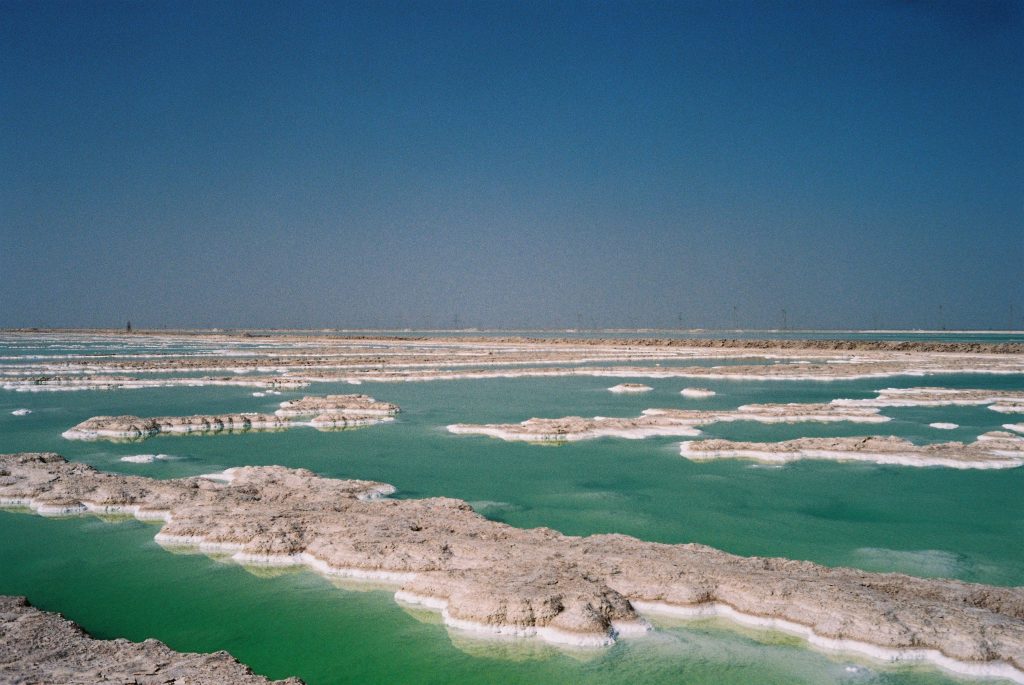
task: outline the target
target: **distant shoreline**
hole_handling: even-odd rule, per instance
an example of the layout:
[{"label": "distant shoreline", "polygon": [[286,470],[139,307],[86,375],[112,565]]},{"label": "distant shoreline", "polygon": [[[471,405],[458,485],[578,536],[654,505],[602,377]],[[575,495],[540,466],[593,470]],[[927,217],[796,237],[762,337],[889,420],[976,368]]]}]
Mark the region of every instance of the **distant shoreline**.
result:
[{"label": "distant shoreline", "polygon": [[[612,333],[619,331],[640,336],[635,338],[569,337],[574,331],[553,330],[549,332],[566,333],[566,337],[535,337],[520,335],[498,335],[502,333],[547,332],[539,329],[532,331],[522,330],[494,331],[495,335],[480,335],[483,331],[445,331],[419,330],[411,331],[307,329],[138,329],[130,333],[117,329],[69,329],[11,328],[0,330],[0,334],[13,335],[89,335],[119,337],[173,336],[195,338],[240,339],[289,339],[294,342],[293,336],[303,334],[302,341],[310,343],[347,340],[385,340],[397,342],[468,343],[500,343],[593,346],[620,346],[761,349],[912,352],[1015,354],[1024,353],[1024,340],[999,342],[922,340],[895,340],[848,338],[732,338],[726,337],[676,338],[638,335],[646,332],[668,332],[654,329],[599,329],[593,333]],[[986,331],[934,332],[943,335],[976,335],[984,333],[995,335],[1016,335],[1017,332]],[[787,335],[799,333],[841,333],[845,331],[784,331]],[[852,333],[869,334],[876,331],[848,331]],[[916,335],[925,335],[926,331],[910,331]],[[904,331],[887,331],[890,336]],[[752,331],[748,333],[771,333],[771,331]],[[734,334],[741,331],[721,331]]]}]

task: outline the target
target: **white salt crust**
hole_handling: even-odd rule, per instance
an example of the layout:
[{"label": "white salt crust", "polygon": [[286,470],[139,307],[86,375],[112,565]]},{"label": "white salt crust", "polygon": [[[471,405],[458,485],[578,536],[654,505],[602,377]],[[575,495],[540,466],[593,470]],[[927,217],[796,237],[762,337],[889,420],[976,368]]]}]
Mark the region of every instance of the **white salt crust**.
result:
[{"label": "white salt crust", "polygon": [[[916,387],[914,388],[884,388],[876,391],[878,397],[862,399],[849,399],[843,398],[832,400],[832,404],[840,406],[893,407],[925,407],[959,405],[957,406],[974,406],[987,405],[1006,406],[1024,402],[1024,392],[1016,393],[1000,391],[966,390],[932,387]],[[985,395],[991,391],[992,395]]]},{"label": "white salt crust", "polygon": [[814,632],[811,627],[783,619],[762,617],[737,611],[727,604],[715,603],[687,606],[673,605],[661,602],[631,601],[637,612],[692,619],[712,617],[725,618],[738,624],[783,632],[801,637],[813,646],[828,651],[856,653],[889,663],[929,662],[949,672],[973,677],[994,678],[1004,678],[1016,683],[1024,683],[1024,672],[1005,662],[970,663],[951,658],[935,649],[898,649],[882,647],[861,641],[823,637]]},{"label": "white salt crust", "polygon": [[[655,436],[684,437],[695,437],[702,434],[698,427],[722,422],[747,421],[770,423],[835,422],[880,423],[891,421],[889,417],[879,414],[877,409],[864,408],[858,413],[813,413],[801,410],[802,405],[793,404],[793,415],[779,414],[767,410],[759,411],[758,405],[744,405],[733,411],[725,411],[700,418],[681,418],[673,425],[639,425],[631,427],[593,426],[586,430],[547,433],[511,431],[509,425],[450,424],[445,429],[454,434],[489,436],[507,441],[546,442],[568,442],[608,437],[615,437],[627,439],[642,439]],[[670,411],[659,409],[647,409],[642,412],[642,416],[662,416],[671,415]],[[594,422],[604,421],[605,417],[593,417]]]},{"label": "white salt crust", "polygon": [[1004,459],[994,460],[977,459],[968,461],[938,457],[925,457],[916,452],[898,453],[878,453],[835,450],[802,449],[797,451],[777,452],[738,449],[730,450],[700,450],[690,449],[688,441],[680,444],[680,455],[694,461],[710,461],[716,459],[749,459],[764,463],[783,464],[806,459],[815,459],[845,462],[863,462],[884,465],[894,465],[918,467],[944,467],[960,469],[999,469],[1016,468],[1024,465],[1024,459],[1019,452],[993,451],[995,455],[1022,458],[1010,461]]},{"label": "white salt crust", "polygon": [[649,386],[637,384],[621,384],[608,388],[608,391],[614,393],[642,393],[651,391],[653,388]]},{"label": "white salt crust", "polygon": [[[271,381],[236,379],[207,379],[187,377],[183,378],[151,379],[65,379],[58,381],[9,381],[0,386],[4,390],[20,392],[49,392],[128,389],[183,387],[229,386],[256,387],[263,388],[281,386],[291,389],[306,387],[311,383],[307,381],[288,378],[281,381]],[[267,394],[281,394],[277,392],[266,391]]]},{"label": "white salt crust", "polygon": [[395,593],[395,600],[402,603],[420,606],[440,612],[446,625],[463,631],[485,636],[501,636],[523,638],[536,637],[550,643],[584,648],[605,647],[614,644],[617,637],[634,637],[643,635],[653,630],[647,621],[627,621],[613,622],[609,633],[604,635],[584,634],[547,626],[537,626],[493,625],[462,619],[449,614],[447,600],[431,596],[400,590]]},{"label": "white salt crust", "polygon": [[164,454],[141,454],[137,455],[122,456],[119,461],[130,463],[143,463],[141,464],[152,463],[155,461],[163,461],[173,459],[172,456]]},{"label": "white salt crust", "polygon": [[703,434],[700,430],[691,426],[640,427],[631,429],[605,429],[599,428],[588,431],[573,433],[547,433],[529,434],[515,433],[495,427],[453,424],[446,427],[452,434],[483,435],[509,441],[548,442],[572,442],[607,437],[616,437],[626,439],[642,439],[655,436],[684,437],[695,437]]},{"label": "white salt crust", "polygon": [[141,440],[161,434],[227,434],[266,431],[277,431],[304,426],[322,430],[334,428],[359,427],[391,422],[396,420],[391,416],[348,417],[340,415],[332,418],[318,417],[308,421],[289,421],[285,422],[253,421],[246,425],[223,424],[219,427],[213,426],[204,426],[199,424],[172,426],[155,430],[144,430],[123,431],[104,429],[86,429],[72,428],[61,433],[62,437],[69,440],[92,441],[109,439],[114,440]]}]

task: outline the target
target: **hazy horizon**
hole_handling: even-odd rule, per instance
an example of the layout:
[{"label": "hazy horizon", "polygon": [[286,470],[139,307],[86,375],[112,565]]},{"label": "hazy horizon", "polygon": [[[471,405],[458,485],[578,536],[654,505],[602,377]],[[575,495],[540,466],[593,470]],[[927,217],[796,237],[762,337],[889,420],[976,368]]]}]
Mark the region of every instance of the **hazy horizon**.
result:
[{"label": "hazy horizon", "polygon": [[999,330],[1024,328],[1024,8],[1016,2],[856,3],[569,2],[29,3],[0,1],[0,161],[0,327],[219,328],[546,328]]}]

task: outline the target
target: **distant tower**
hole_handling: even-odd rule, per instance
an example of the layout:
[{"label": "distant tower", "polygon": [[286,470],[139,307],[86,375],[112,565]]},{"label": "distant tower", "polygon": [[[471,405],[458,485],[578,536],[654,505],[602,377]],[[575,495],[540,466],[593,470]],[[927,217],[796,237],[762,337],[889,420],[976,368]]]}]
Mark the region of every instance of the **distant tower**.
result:
[{"label": "distant tower", "polygon": [[132,326],[130,320],[128,320],[126,325],[126,329],[125,329],[128,334],[132,333]]}]

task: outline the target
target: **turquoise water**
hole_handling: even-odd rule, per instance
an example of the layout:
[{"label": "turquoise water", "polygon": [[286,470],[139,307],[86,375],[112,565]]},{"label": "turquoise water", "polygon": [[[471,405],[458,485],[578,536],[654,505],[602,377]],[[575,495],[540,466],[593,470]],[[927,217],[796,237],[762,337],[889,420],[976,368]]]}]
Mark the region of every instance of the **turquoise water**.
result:
[{"label": "turquoise water", "polygon": [[97,637],[160,638],[178,650],[203,651],[226,649],[260,673],[273,677],[299,675],[311,683],[680,683],[882,683],[931,684],[956,682],[924,668],[891,669],[843,657],[830,657],[804,648],[799,640],[761,631],[738,631],[710,621],[659,625],[659,630],[641,639],[623,640],[610,649],[595,651],[560,650],[530,640],[486,641],[446,631],[436,613],[406,610],[392,600],[392,591],[356,584],[337,586],[311,572],[256,573],[200,555],[173,555],[152,542],[155,526],[132,521],[105,522],[92,517],[52,520],[25,514],[0,512],[0,536],[6,542],[0,558],[0,592],[25,594],[40,608],[65,612]]},{"label": "turquoise water", "polygon": [[[693,463],[678,456],[678,439],[601,440],[551,447],[448,434],[446,424],[519,421],[534,416],[632,416],[649,407],[731,408],[751,402],[805,402],[871,396],[877,388],[928,385],[1022,389],[1024,378],[1007,376],[954,376],[838,382],[701,381],[720,394],[704,401],[681,398],[682,379],[644,380],[656,390],[642,395],[614,395],[605,389],[620,380],[587,378],[517,379],[311,386],[309,393],[361,391],[402,406],[398,422],[351,431],[321,432],[301,427],[285,432],[203,436],[159,436],[139,443],[77,442],[62,439],[59,433],[93,414],[163,415],[271,410],[303,391],[256,399],[243,387],[29,393],[0,392],[0,451],[47,450],[108,470],[165,478],[204,473],[242,464],[276,464],[309,468],[323,475],[372,479],[396,484],[400,497],[455,496],[471,502],[485,515],[520,527],[549,526],[570,534],[618,532],[663,542],[702,542],[737,554],[781,556],[824,563],[1006,585],[1024,585],[1024,470],[966,471],[805,462],[778,468],[737,461]],[[558,650],[533,641],[487,642],[448,631],[435,613],[407,611],[392,600],[391,591],[355,585],[339,588],[310,572],[256,573],[200,555],[173,555],[151,542],[156,527],[133,521],[106,522],[92,517],[50,520],[22,513],[0,512],[0,593],[24,594],[42,608],[62,611],[99,637],[158,638],[183,651],[226,649],[261,673],[276,677],[296,674],[311,682],[445,682],[932,683],[956,682],[933,668],[889,666],[815,652],[796,639],[710,621],[660,625],[656,633],[599,652]],[[975,406],[881,410],[895,420],[883,425],[726,423],[706,428],[707,436],[746,440],[779,440],[806,435],[896,434],[918,442],[966,440],[1020,418]],[[121,455],[168,454],[175,459],[142,465],[120,462]],[[938,420],[962,425],[952,432],[927,427]],[[32,408],[29,416],[11,417],[10,410]]]}]

